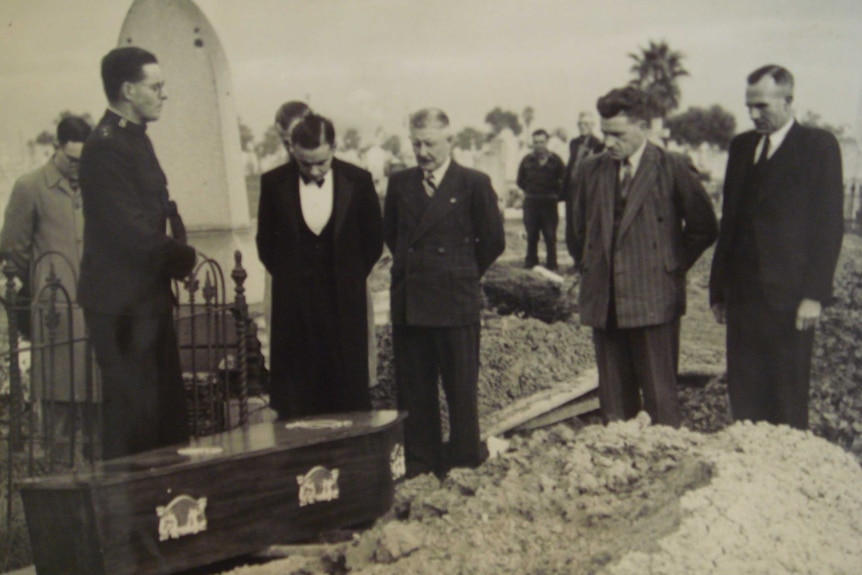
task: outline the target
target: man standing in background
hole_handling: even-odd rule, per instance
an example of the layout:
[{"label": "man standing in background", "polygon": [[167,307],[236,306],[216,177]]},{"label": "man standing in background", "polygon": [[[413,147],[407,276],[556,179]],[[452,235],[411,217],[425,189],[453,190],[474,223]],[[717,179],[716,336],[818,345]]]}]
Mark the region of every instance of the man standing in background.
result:
[{"label": "man standing in background", "polygon": [[544,240],[546,248],[546,267],[550,270],[557,270],[556,236],[559,218],[558,211],[562,181],[565,169],[561,159],[548,149],[549,133],[543,129],[538,129],[532,133],[533,152],[524,157],[520,164],[517,177],[517,184],[524,193],[523,210],[523,217],[527,238],[527,251],[525,262],[527,268],[535,267],[538,263],[538,245],[540,232]]},{"label": "man standing in background", "polygon": [[[103,457],[109,459],[186,441],[189,435],[187,410],[172,315],[171,279],[187,277],[196,263],[196,250],[186,244],[185,231],[174,204],[169,198],[166,179],[146,132],[147,124],[159,119],[167,95],[161,69],[154,54],[135,46],[113,49],[102,60],[101,73],[109,108],[82,150],[80,174],[84,216],[86,221],[78,299],[84,310],[90,337],[102,375],[104,404],[103,415]],[[166,233],[166,222],[170,221],[172,236]]]},{"label": "man standing in background", "polygon": [[[94,422],[95,411],[91,405],[100,398],[95,378],[88,378],[83,310],[76,305],[76,293],[84,235],[84,224],[78,178],[79,164],[84,143],[91,133],[92,127],[81,117],[69,116],[60,121],[56,129],[57,149],[52,158],[43,166],[17,180],[6,208],[0,246],[3,258],[12,264],[23,285],[21,293],[35,299],[31,304],[30,329],[21,331],[33,342],[31,377],[34,397],[40,400],[43,428],[49,443],[68,440],[75,432],[79,416],[87,422]],[[46,323],[52,292],[44,289],[52,275],[66,292],[56,292],[55,303],[58,323],[51,331],[55,345],[48,350],[49,335]],[[70,326],[66,303],[72,305]],[[89,381],[94,387],[86,389]]]},{"label": "man standing in background", "polygon": [[[448,117],[442,110],[431,108],[418,111],[410,119],[411,142],[419,165],[390,175],[384,209],[384,238],[394,258],[391,270],[391,313],[398,408],[409,413],[405,423],[405,452],[408,477],[429,471],[439,475],[456,466],[477,467],[487,455],[481,442],[478,415],[478,387],[481,291],[479,279],[505,248],[505,237],[497,197],[486,174],[461,166],[451,159],[453,140]],[[438,381],[440,377],[448,406],[450,434],[448,453],[444,454],[438,396]]]},{"label": "man standing in background", "polygon": [[303,101],[289,101],[280,106],[275,115],[275,125],[276,129],[288,155],[287,163],[291,162],[293,158],[291,152],[291,142],[290,135],[293,127],[305,116],[311,113],[310,107]]},{"label": "man standing in background", "polygon": [[731,142],[725,179],[721,232],[714,257],[710,282],[710,302],[717,321],[727,324],[727,353],[728,387],[732,416],[737,420],[766,421],[807,430],[810,368],[814,334],[823,307],[832,297],[832,285],[843,236],[843,187],[841,153],[836,137],[824,130],[802,126],[794,121],[792,105],[794,86],[793,74],[781,66],[769,65],[757,69],[747,77],[746,104],[756,129],[740,134]]},{"label": "man standing in background", "polygon": [[[583,111],[579,115],[577,124],[580,135],[569,142],[569,156],[564,175],[561,196],[565,203],[566,224],[565,233],[565,239],[568,252],[574,259],[575,255],[574,230],[572,218],[573,194],[575,173],[585,158],[600,152],[604,149],[604,145],[593,133],[595,122],[595,114],[590,111]],[[575,261],[576,267],[579,262]]]}]

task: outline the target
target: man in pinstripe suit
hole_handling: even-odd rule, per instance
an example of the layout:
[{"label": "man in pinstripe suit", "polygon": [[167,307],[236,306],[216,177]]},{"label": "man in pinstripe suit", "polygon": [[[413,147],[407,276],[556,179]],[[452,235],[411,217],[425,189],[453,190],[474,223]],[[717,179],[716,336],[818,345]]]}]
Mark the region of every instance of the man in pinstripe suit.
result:
[{"label": "man in pinstripe suit", "polygon": [[587,158],[576,176],[573,205],[576,263],[581,273],[580,320],[592,328],[599,373],[599,394],[602,411],[608,421],[632,419],[643,406],[654,422],[678,427],[681,418],[676,391],[676,357],[680,316],[685,312],[685,273],[715,240],[718,232],[714,210],[688,158],[667,152],[647,141],[647,118],[645,94],[634,86],[613,90],[597,101],[606,148],[604,153]]}]

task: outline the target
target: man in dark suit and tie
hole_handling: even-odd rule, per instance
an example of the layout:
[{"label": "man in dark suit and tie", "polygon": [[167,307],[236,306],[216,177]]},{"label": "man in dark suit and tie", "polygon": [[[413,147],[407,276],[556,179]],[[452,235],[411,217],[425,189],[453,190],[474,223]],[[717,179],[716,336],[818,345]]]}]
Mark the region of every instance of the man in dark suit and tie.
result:
[{"label": "man in dark suit and tie", "polygon": [[[391,312],[398,407],[410,413],[405,423],[405,446],[408,477],[425,472],[443,473],[453,466],[478,466],[486,456],[480,439],[477,390],[479,363],[480,309],[481,305],[480,278],[505,248],[502,216],[488,175],[460,166],[450,158],[453,139],[447,115],[439,109],[424,109],[410,117],[411,139],[418,166],[391,175],[384,204],[384,238],[394,257],[391,272]],[[450,433],[448,457],[444,457],[438,395],[438,376],[442,376],[442,383],[448,407]]]},{"label": "man in dark suit and tie", "polygon": [[747,79],[746,104],[756,129],[737,136],[731,143],[725,179],[721,231],[713,262],[710,283],[710,301],[717,320],[727,324],[727,361],[729,394],[733,419],[787,424],[804,430],[808,427],[808,393],[814,329],[818,324],[823,305],[832,298],[832,284],[843,235],[843,187],[840,149],[835,136],[823,130],[801,126],[794,121],[792,108],[794,81],[790,71],[776,65],[767,65],[752,72]]},{"label": "man in dark suit and tie", "polygon": [[580,135],[569,142],[569,156],[563,178],[562,189],[560,197],[565,203],[566,224],[565,233],[565,239],[568,252],[574,259],[575,255],[574,228],[572,217],[573,194],[575,173],[585,158],[600,152],[604,149],[604,145],[593,133],[595,122],[594,112],[584,111],[579,114],[577,125]]},{"label": "man in dark suit and tie", "polygon": [[328,119],[309,112],[290,131],[291,162],[262,175],[256,242],[260,259],[272,276],[273,301],[271,335],[271,405],[281,419],[329,413],[370,410],[366,300],[366,279],[382,251],[382,228],[379,202],[370,173],[351,164],[333,158],[335,147],[335,129]]},{"label": "man in dark suit and tie", "polygon": [[641,402],[655,423],[679,426],[681,419],[676,390],[676,350],[679,321],[685,310],[685,273],[717,237],[717,225],[712,206],[688,158],[667,152],[647,141],[647,120],[644,92],[632,87],[612,90],[597,101],[606,148],[604,153],[585,159],[575,181],[573,213],[576,252],[575,259],[581,270],[580,323],[592,327],[599,374],[599,395],[602,412],[608,421],[631,419],[641,410]]}]

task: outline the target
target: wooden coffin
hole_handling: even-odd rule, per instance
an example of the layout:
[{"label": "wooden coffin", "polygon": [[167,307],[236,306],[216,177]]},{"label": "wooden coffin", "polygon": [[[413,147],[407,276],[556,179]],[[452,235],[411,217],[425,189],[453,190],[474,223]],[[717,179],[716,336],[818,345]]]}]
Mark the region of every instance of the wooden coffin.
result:
[{"label": "wooden coffin", "polygon": [[402,422],[404,415],[394,411],[374,411],[259,424],[191,441],[188,445],[161,449],[100,463],[92,472],[27,480],[21,491],[38,575],[141,575],[170,573],[253,552],[272,544],[301,540],[331,529],[367,522],[383,515],[392,505],[395,480],[404,474]]}]

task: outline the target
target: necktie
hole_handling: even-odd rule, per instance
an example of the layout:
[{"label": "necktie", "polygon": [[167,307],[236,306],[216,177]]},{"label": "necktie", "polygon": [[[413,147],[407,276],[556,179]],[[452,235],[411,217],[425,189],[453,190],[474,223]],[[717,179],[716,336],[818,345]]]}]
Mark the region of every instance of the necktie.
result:
[{"label": "necktie", "polygon": [[619,194],[621,199],[625,201],[627,198],[631,184],[632,178],[632,166],[628,158],[623,161],[621,170],[622,176],[619,182]]},{"label": "necktie", "polygon": [[756,163],[757,167],[762,167],[768,159],[768,155],[770,147],[770,136],[765,136],[761,152]]},{"label": "necktie", "polygon": [[425,172],[423,182],[426,193],[429,197],[433,196],[437,189],[437,186],[435,182],[434,175],[432,172]]}]

